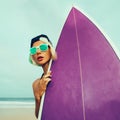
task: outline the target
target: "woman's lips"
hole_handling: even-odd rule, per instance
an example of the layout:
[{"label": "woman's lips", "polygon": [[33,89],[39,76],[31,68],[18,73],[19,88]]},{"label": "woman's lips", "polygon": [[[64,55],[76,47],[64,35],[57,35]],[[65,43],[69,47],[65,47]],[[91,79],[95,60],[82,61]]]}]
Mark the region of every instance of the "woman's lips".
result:
[{"label": "woman's lips", "polygon": [[40,56],[38,57],[37,58],[38,61],[42,61],[44,57]]}]

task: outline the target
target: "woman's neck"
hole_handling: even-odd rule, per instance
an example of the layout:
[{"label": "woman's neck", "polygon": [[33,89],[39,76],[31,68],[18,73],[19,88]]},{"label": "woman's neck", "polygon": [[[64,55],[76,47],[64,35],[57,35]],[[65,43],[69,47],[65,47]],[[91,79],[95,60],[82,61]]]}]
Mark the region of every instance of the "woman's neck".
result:
[{"label": "woman's neck", "polygon": [[48,62],[42,66],[44,73],[45,74],[48,72],[49,62]]}]

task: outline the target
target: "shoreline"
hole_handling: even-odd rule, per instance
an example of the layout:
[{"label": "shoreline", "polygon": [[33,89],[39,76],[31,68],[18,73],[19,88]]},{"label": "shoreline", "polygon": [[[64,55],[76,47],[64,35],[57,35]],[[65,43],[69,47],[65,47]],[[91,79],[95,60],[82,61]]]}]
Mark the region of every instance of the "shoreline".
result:
[{"label": "shoreline", "polygon": [[35,102],[33,98],[0,98],[0,120],[37,120],[35,116]]},{"label": "shoreline", "polygon": [[3,108],[3,109],[6,108],[34,108],[35,106],[35,102],[28,102],[24,101],[26,102],[22,101],[0,101],[0,109]]}]

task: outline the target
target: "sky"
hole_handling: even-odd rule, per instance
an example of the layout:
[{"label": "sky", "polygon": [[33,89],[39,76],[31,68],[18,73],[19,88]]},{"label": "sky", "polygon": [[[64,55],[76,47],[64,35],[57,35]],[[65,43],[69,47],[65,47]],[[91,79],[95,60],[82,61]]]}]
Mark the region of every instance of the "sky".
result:
[{"label": "sky", "polygon": [[93,0],[92,1],[88,0],[52,0],[52,2],[49,0],[13,0],[9,1],[5,0],[0,2],[0,97],[33,97],[32,86],[33,81],[41,76],[42,72],[41,68],[30,64],[28,60],[29,54],[30,41],[34,37],[43,33],[48,35],[52,42],[54,46],[56,46],[62,29],[66,19],[70,11],[73,6],[84,13],[87,14],[90,19],[95,22],[104,33],[106,35],[109,37],[109,41],[111,45],[114,49],[117,55],[120,57],[120,42],[119,38],[120,28],[120,13],[119,15],[120,7],[120,2],[117,0],[103,0],[99,1]]}]

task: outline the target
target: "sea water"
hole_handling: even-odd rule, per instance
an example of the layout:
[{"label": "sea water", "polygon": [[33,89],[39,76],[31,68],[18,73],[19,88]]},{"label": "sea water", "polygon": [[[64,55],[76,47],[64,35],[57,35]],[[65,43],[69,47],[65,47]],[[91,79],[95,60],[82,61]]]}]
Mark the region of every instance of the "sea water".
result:
[{"label": "sea water", "polygon": [[34,100],[34,98],[0,98],[0,108],[33,108],[35,103]]}]

